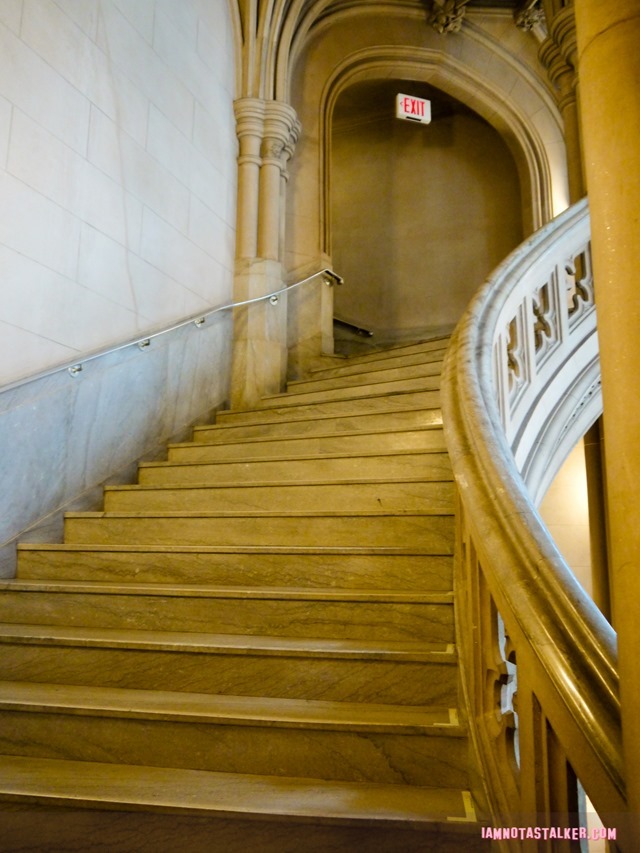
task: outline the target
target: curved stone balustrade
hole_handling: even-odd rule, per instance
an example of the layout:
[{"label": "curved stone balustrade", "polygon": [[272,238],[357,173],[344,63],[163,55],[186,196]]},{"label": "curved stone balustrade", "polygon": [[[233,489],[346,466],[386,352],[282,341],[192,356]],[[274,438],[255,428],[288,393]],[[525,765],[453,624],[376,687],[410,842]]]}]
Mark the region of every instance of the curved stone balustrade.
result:
[{"label": "curved stone balustrade", "polygon": [[589,246],[589,217],[586,199],[544,227],[505,261],[478,293],[455,332],[446,360],[442,396],[445,430],[458,490],[457,597],[460,653],[471,727],[494,817],[522,824],[523,814],[540,823],[541,817],[578,812],[576,776],[601,815],[620,815],[625,810],[615,632],[581,588],[550,538],[535,507],[567,453],[601,412],[598,353]]}]

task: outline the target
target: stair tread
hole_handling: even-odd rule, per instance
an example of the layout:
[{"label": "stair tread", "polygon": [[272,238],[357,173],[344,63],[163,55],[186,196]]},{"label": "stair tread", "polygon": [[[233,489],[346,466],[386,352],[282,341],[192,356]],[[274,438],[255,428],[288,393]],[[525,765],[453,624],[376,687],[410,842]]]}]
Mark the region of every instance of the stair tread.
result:
[{"label": "stair tread", "polygon": [[421,360],[406,364],[389,364],[385,362],[379,362],[375,369],[364,365],[365,369],[349,372],[343,367],[338,368],[338,372],[328,376],[309,376],[288,382],[286,388],[288,393],[299,393],[308,390],[335,390],[361,386],[372,386],[385,382],[398,382],[437,376],[441,374],[442,357]]},{"label": "stair tread", "polygon": [[115,512],[93,511],[69,512],[65,513],[65,517],[69,519],[132,518],[226,518],[230,519],[245,518],[372,518],[401,518],[414,517],[418,518],[451,517],[453,513],[439,511],[433,512],[412,510],[404,512],[389,510],[369,510],[345,512],[317,511],[197,511],[160,510],[147,512]]},{"label": "stair tread", "polygon": [[278,481],[224,482],[220,483],[208,481],[183,483],[131,484],[107,485],[103,489],[110,492],[121,491],[150,490],[148,491],[203,489],[201,490],[232,489],[250,489],[258,487],[270,487],[287,488],[325,486],[337,486],[382,485],[409,485],[414,484],[439,486],[448,483],[453,483],[453,475],[450,480],[439,480],[431,482],[422,477],[355,478],[337,481],[331,479],[313,480],[301,479],[293,481]]},{"label": "stair tread", "polygon": [[[394,435],[404,435],[408,433],[432,433],[436,431],[443,431],[442,424],[429,424],[418,427],[400,427],[392,429],[376,429],[346,430],[338,433],[332,432],[319,433],[311,435],[277,435],[232,439],[222,443],[215,443],[216,448],[221,448],[227,445],[244,445],[262,443],[313,441],[325,439],[332,440],[353,437],[366,437]],[[176,442],[169,445],[170,448],[198,446],[206,446],[208,442],[201,440],[195,441]],[[212,427],[203,427],[201,431]]]},{"label": "stair tread", "polygon": [[353,601],[409,603],[450,603],[453,599],[453,592],[420,592],[391,590],[348,589],[313,587],[272,587],[224,586],[201,584],[163,584],[159,583],[139,584],[134,582],[124,585],[118,582],[99,581],[51,580],[18,580],[10,579],[0,581],[0,590],[13,590],[23,592],[38,592],[62,594],[83,593],[180,597],[224,598],[271,600]]},{"label": "stair tread", "polygon": [[468,791],[384,784],[339,782],[305,778],[259,776],[167,768],[0,756],[0,794],[5,799],[28,798],[45,803],[72,804],[77,807],[102,807],[213,814],[223,817],[289,817],[330,823],[338,821],[363,822],[372,826],[419,824],[443,821],[450,832],[477,831],[472,798]]},{"label": "stair tread", "polygon": [[380,360],[385,360],[399,356],[415,353],[425,353],[430,352],[436,349],[446,348],[451,338],[451,334],[446,334],[427,339],[409,342],[392,346],[376,348],[369,352],[348,356],[343,360],[348,364],[365,364],[374,363]]},{"label": "stair tread", "polygon": [[306,402],[312,402],[316,405],[320,405],[324,402],[367,399],[395,394],[412,393],[439,390],[439,373],[432,376],[413,378],[386,379],[379,382],[366,382],[365,384],[316,390],[295,390],[262,397],[257,408],[268,408],[280,405],[297,405],[304,402],[306,397],[314,398]]},{"label": "stair tread", "polygon": [[425,448],[418,450],[414,449],[406,450],[374,451],[368,452],[361,451],[348,453],[333,452],[329,453],[312,453],[294,456],[272,456],[244,457],[237,459],[222,459],[203,462],[199,461],[179,461],[141,462],[139,467],[155,467],[160,466],[210,464],[219,465],[231,464],[264,463],[285,462],[290,461],[299,462],[307,460],[356,459],[366,459],[384,457],[403,457],[412,456],[416,457],[435,456],[448,457],[446,450]]},{"label": "stair tread", "polygon": [[31,711],[37,713],[61,713],[177,721],[243,726],[260,725],[325,730],[369,731],[408,734],[433,734],[442,733],[456,737],[465,735],[456,709],[316,700],[214,694],[78,685],[1,681],[0,686],[0,711]]},{"label": "stair tread", "polygon": [[326,657],[348,659],[423,661],[456,662],[455,644],[412,641],[399,641],[337,640],[318,638],[292,638],[273,636],[238,634],[223,634],[132,629],[95,628],[1,623],[0,628],[0,643],[17,642],[37,645],[41,644],[78,645],[89,647],[103,647],[160,650],[181,650],[191,653],[222,653],[226,654],[297,657]]},{"label": "stair tread", "polygon": [[[320,410],[317,414],[304,418],[288,418],[284,415],[277,423],[291,423],[302,424],[310,422],[347,419],[354,417],[367,417],[374,413],[356,411],[345,414],[324,414]],[[384,414],[405,414],[409,412],[420,413],[435,412],[439,417],[439,426],[442,422],[441,406],[416,405],[415,407],[393,409],[385,410]],[[217,417],[222,417],[223,421],[194,427],[195,431],[209,429],[222,430],[235,428],[241,424],[223,422],[225,416],[233,415],[237,410],[222,410],[217,413]],[[252,425],[272,425],[274,420],[252,421]],[[259,414],[262,410],[252,410]]]},{"label": "stair tread", "polygon": [[[446,350],[446,344],[438,348],[420,351],[413,353],[400,353],[392,355],[385,359],[375,359],[368,362],[353,362],[350,358],[329,366],[325,366],[312,368],[304,379],[294,380],[294,382],[301,382],[309,380],[338,378],[349,376],[356,376],[362,373],[367,373],[379,370],[385,370],[408,366],[414,366],[442,361]],[[403,359],[408,360],[403,364],[396,364]]]},{"label": "stair tread", "polygon": [[[365,555],[388,556],[418,556],[427,558],[435,556],[427,549],[419,547],[385,546],[329,546],[307,545],[196,545],[181,544],[175,545],[138,544],[36,543],[23,542],[18,544],[18,550],[63,551],[82,553],[100,552],[129,553],[153,553],[198,554],[202,553],[219,554],[235,554],[239,553],[253,555],[269,554],[312,555]],[[444,558],[452,559],[448,554]]]},{"label": "stair tread", "polygon": [[[339,400],[316,400],[312,401],[298,400],[292,403],[286,403],[294,396],[303,398],[304,394],[298,395],[284,393],[267,396],[261,399],[259,407],[248,409],[233,409],[229,414],[252,412],[262,412],[266,413],[271,409],[281,406],[285,409],[294,409],[298,406],[312,405],[315,407],[320,406],[324,403],[332,403],[336,402],[345,403],[351,402],[356,406],[367,400],[386,400],[395,398],[397,402],[403,397],[423,393],[438,392],[438,388],[428,387],[432,383],[427,383],[423,386],[406,389],[381,390],[376,393],[340,397]],[[414,408],[426,408],[421,405]],[[381,386],[387,383],[380,383]]]}]

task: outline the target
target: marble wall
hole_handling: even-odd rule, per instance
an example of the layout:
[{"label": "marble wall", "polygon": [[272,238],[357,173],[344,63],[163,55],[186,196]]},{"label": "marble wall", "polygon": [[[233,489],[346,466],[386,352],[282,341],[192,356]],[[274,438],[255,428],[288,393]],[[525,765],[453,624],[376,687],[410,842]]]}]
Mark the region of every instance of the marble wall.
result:
[{"label": "marble wall", "polygon": [[1,0],[0,5],[0,473],[0,542],[4,575],[11,572],[13,541],[18,534],[114,474],[124,476],[136,459],[228,400],[232,316],[224,311],[199,329],[192,326],[153,341],[143,352],[134,346],[88,363],[75,379],[65,371],[19,385],[38,373],[157,330],[232,299],[235,228],[237,143],[232,105],[235,86],[234,39],[227,0]]},{"label": "marble wall", "polygon": [[7,0],[0,4],[0,263],[3,295],[0,310],[0,383],[5,383],[191,314],[227,300],[231,292],[235,233],[236,136],[232,107],[234,88],[233,39],[226,0]]},{"label": "marble wall", "polygon": [[201,328],[192,324],[152,339],[150,345],[141,350],[136,344],[84,363],[82,371],[73,377],[65,370],[0,393],[0,576],[12,576],[15,564],[15,541],[57,541],[61,534],[61,508],[101,509],[101,489],[95,487],[105,482],[134,482],[136,460],[157,457],[170,437],[182,438],[190,423],[211,421],[214,411],[228,400],[231,351],[231,319],[229,311],[211,316]]}]

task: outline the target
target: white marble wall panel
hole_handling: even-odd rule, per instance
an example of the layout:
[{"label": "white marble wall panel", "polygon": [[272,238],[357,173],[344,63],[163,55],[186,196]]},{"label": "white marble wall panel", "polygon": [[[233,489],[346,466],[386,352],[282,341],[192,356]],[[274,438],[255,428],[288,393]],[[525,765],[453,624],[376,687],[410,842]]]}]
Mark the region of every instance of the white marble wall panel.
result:
[{"label": "white marble wall panel", "polygon": [[118,128],[117,124],[96,108],[92,108],[89,136],[88,158],[90,162],[116,182],[126,186],[129,193],[179,230],[187,232],[189,214],[189,190],[168,169],[164,167],[142,146]]},{"label": "white marble wall panel", "polygon": [[144,37],[133,27],[120,11],[108,3],[104,3],[99,24],[98,43],[109,59],[118,68],[125,71],[132,81],[150,102],[162,107],[163,111],[177,128],[191,128],[193,115],[193,95],[175,76]]},{"label": "white marble wall panel", "polygon": [[[0,244],[15,250],[34,262],[73,279],[76,275],[81,221],[59,206],[7,173],[0,173]],[[32,307],[29,302],[24,302],[24,312],[30,314]],[[0,371],[4,372],[7,366],[0,357]],[[4,374],[0,381],[12,379],[10,370],[8,375]],[[10,353],[3,354],[0,342],[0,354],[10,358]],[[28,316],[23,319],[28,324]]]},{"label": "white marble wall panel", "polygon": [[144,259],[169,275],[193,293],[204,298],[210,290],[210,281],[219,279],[223,270],[223,266],[194,244],[186,237],[148,209],[144,210],[141,254]]},{"label": "white marble wall panel", "polygon": [[0,320],[0,339],[4,348],[11,352],[19,353],[19,367],[22,376],[29,376],[36,372],[42,363],[65,363],[74,358],[75,352],[71,347],[58,343],[33,332],[26,332],[21,328]]},{"label": "white marble wall panel", "polygon": [[[72,350],[71,358],[83,352],[87,352],[108,340],[109,329],[113,324],[125,329],[128,337],[136,336],[136,318],[134,313],[106,296],[93,292],[84,293],[82,288],[76,281],[37,264],[18,252],[0,246],[0,265],[3,277],[3,288],[7,288],[2,303],[2,316],[8,322],[19,328],[25,300],[31,305],[30,320],[33,331],[42,337],[68,347]],[[56,293],[57,310],[53,316],[46,297],[51,291]],[[102,331],[102,339],[96,335],[96,328]]]},{"label": "white marble wall panel", "polygon": [[[23,39],[36,54],[43,57],[55,71],[107,115],[117,121],[118,125],[140,142],[144,143],[146,128],[147,98],[128,77],[125,69],[118,69],[112,64],[109,54],[98,47],[94,40],[98,37],[86,38],[82,27],[68,17],[60,6],[50,0],[27,0],[22,33]],[[52,38],[51,33],[56,33],[58,37]],[[101,3],[100,13],[105,7]]]},{"label": "white marble wall panel", "polygon": [[235,234],[231,227],[226,224],[223,218],[212,210],[195,196],[191,196],[190,203],[188,237],[208,254],[228,269],[233,268],[235,243]]},{"label": "white marble wall panel", "polygon": [[26,116],[16,110],[13,118],[11,147],[8,162],[9,171],[40,193],[76,216],[80,221],[88,223],[117,241],[125,245],[130,243],[129,222],[136,223],[140,218],[141,203],[124,189],[125,184],[115,181],[87,160],[59,141]]},{"label": "white marble wall panel", "polygon": [[50,65],[12,32],[0,24],[0,94],[52,132],[59,139],[78,151],[85,151],[88,131],[89,104],[82,94],[57,73]]},{"label": "white marble wall panel", "polygon": [[4,98],[0,98],[0,169],[5,169],[8,153],[9,140],[11,125],[12,108],[10,102]]},{"label": "white marble wall panel", "polygon": [[[0,339],[0,385],[24,377],[26,362],[31,370],[46,369],[60,362],[60,352],[90,351],[175,322],[195,312],[227,302],[232,290],[237,140],[232,109],[235,57],[227,2],[135,0],[2,0],[0,7],[0,246],[24,257],[25,264],[13,264],[2,285],[15,290],[0,316],[11,328],[12,349]],[[20,329],[29,358],[20,356]],[[36,346],[33,337],[42,336],[42,345]]]},{"label": "white marble wall panel", "polygon": [[133,3],[129,0],[113,0],[112,4],[150,45],[153,39],[154,17],[156,5],[156,0],[137,0]]},{"label": "white marble wall panel", "polygon": [[120,244],[90,225],[83,223],[81,229],[78,266],[78,282],[81,286],[112,300],[143,317],[145,312],[140,311],[135,294],[129,262],[130,254],[125,246]]},{"label": "white marble wall panel", "polygon": [[[227,400],[231,345],[231,315],[223,311],[199,328],[192,324],[152,340],[150,347],[141,350],[135,345],[83,364],[83,372],[72,378],[66,370],[0,393],[0,478],[4,486],[0,498],[0,575],[12,574],[14,540],[37,522],[108,479],[194,422],[204,420]],[[26,537],[31,540],[41,538],[33,529]]]},{"label": "white marble wall panel", "polygon": [[0,23],[17,33],[19,32],[22,10],[23,0],[4,0],[0,5]]},{"label": "white marble wall panel", "polygon": [[[189,26],[185,29],[176,25],[175,9],[179,9],[189,13],[193,11],[188,4],[183,6],[172,3],[167,8],[169,16],[159,7],[156,13],[153,47],[173,73],[193,95],[198,102],[203,105],[208,112],[213,113],[222,105],[217,86],[209,80],[210,75],[209,70],[197,52],[197,14],[190,14],[188,20]],[[178,16],[180,20],[184,20],[184,15]]]},{"label": "white marble wall panel", "polygon": [[95,41],[97,35],[97,31],[100,8],[100,0],[55,0],[58,7],[76,24],[87,34],[89,38]]},{"label": "white marble wall panel", "polygon": [[66,370],[18,385],[33,374],[172,325],[186,317],[229,301],[232,291],[235,226],[236,139],[232,105],[236,64],[228,4],[217,0],[0,0],[0,258],[2,297],[0,309],[0,574],[10,571],[13,538],[117,472],[129,471],[134,461],[226,401],[229,393],[231,317],[223,313],[201,330],[192,325],[159,339],[141,352],[135,345],[89,361],[75,380]]}]

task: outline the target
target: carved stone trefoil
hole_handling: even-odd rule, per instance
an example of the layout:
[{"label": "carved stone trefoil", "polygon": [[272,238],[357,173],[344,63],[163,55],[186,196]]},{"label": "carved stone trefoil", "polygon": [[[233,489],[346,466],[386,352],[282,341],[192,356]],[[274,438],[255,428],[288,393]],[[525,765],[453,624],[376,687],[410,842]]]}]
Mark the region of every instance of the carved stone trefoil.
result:
[{"label": "carved stone trefoil", "polygon": [[428,23],[438,32],[442,34],[457,32],[461,29],[469,0],[431,0],[430,5],[430,9],[427,16]]}]

